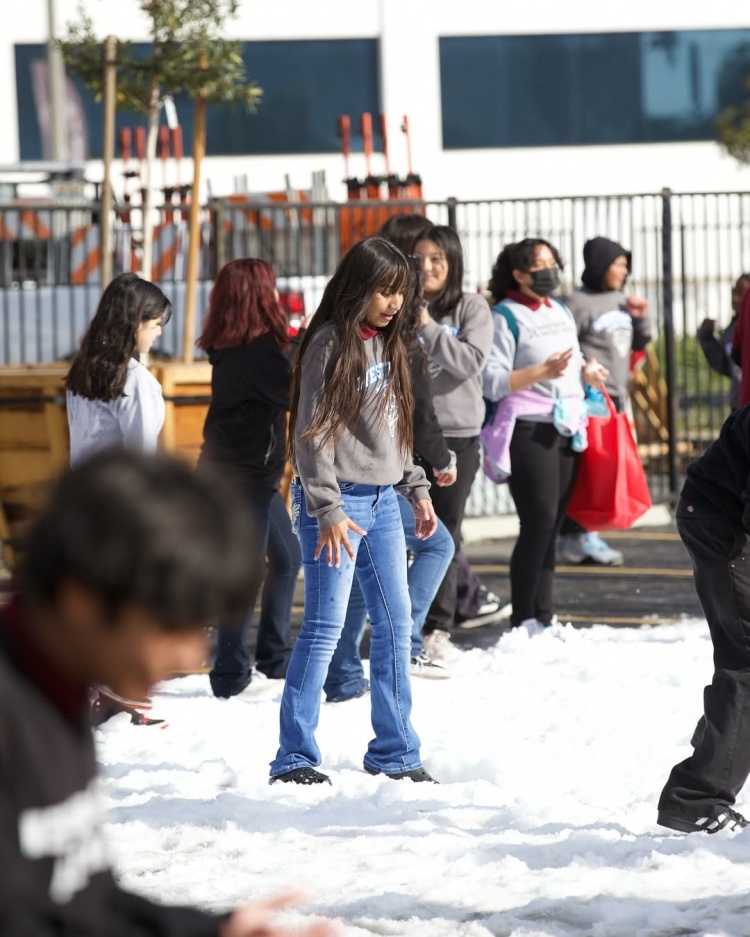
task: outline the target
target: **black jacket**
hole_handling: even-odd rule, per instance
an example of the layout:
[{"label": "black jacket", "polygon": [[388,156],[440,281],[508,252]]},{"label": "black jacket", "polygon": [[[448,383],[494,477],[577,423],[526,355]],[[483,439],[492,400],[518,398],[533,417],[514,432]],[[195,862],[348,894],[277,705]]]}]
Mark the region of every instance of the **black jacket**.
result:
[{"label": "black jacket", "polygon": [[446,469],[450,462],[450,453],[434,410],[432,394],[432,382],[428,372],[426,354],[416,345],[409,350],[414,405],[413,424],[415,460],[422,464],[426,464],[435,470]]},{"label": "black jacket", "polygon": [[15,601],[0,617],[0,933],[5,937],[205,937],[218,934],[221,919],[186,908],[162,907],[119,888],[108,865],[102,827],[102,804],[97,788],[94,744],[89,726],[87,692],[83,687],[76,698],[25,635],[20,609]]},{"label": "black jacket", "polygon": [[213,366],[211,402],[204,425],[204,441],[200,458],[230,466],[238,470],[241,480],[252,486],[277,487],[284,471],[286,444],[286,413],[288,406],[290,383],[289,353],[284,353],[270,337],[260,337],[248,345],[209,352],[209,360]]},{"label": "black jacket", "polygon": [[750,534],[750,405],[746,405],[729,416],[725,422],[718,438],[699,459],[687,466],[687,478],[682,494],[686,500],[699,499],[710,504],[711,508],[722,513],[734,523],[740,523]]}]

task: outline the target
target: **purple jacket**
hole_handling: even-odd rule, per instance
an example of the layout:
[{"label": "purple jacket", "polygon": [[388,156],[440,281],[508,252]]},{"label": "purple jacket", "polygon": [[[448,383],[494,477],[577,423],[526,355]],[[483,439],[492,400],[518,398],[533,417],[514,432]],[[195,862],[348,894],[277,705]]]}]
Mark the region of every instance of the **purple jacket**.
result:
[{"label": "purple jacket", "polygon": [[587,446],[587,418],[584,400],[572,397],[553,398],[530,389],[524,389],[505,396],[498,402],[493,417],[481,430],[480,441],[483,452],[483,471],[496,484],[506,483],[511,474],[510,447],[517,419],[529,416],[552,416],[555,427],[561,435],[573,437],[573,449],[581,453]]}]

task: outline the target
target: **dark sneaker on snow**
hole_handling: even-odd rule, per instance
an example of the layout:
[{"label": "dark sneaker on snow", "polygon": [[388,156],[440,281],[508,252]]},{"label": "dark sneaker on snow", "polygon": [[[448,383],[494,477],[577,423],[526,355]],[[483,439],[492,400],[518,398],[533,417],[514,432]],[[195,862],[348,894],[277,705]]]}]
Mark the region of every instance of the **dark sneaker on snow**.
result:
[{"label": "dark sneaker on snow", "polygon": [[748,820],[741,814],[730,807],[720,805],[707,812],[711,814],[697,817],[693,820],[674,816],[662,811],[658,812],[657,824],[679,832],[689,833],[694,832],[704,832],[712,834],[724,829],[739,830],[748,826]]},{"label": "dark sneaker on snow", "polygon": [[435,779],[422,767],[403,772],[388,774],[370,768],[365,765],[364,768],[367,773],[371,775],[378,775],[383,774],[390,779],[395,780],[410,779],[415,782],[428,782],[438,784],[439,782]]},{"label": "dark sneaker on snow", "polygon": [[290,782],[302,785],[309,785],[325,783],[332,784],[330,777],[310,767],[300,767],[289,771],[269,779],[269,785],[279,781],[286,783]]}]

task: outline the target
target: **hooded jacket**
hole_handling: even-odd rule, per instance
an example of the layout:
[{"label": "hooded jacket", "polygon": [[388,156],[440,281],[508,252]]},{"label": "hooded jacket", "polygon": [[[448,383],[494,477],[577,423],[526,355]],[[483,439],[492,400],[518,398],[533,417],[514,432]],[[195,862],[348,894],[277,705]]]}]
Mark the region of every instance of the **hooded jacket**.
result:
[{"label": "hooded jacket", "polygon": [[626,257],[629,273],[631,268],[632,254],[621,245],[607,238],[597,237],[585,242],[583,253],[585,266],[582,276],[582,288],[573,292],[564,301],[572,313],[577,325],[580,344],[586,360],[593,357],[610,371],[605,386],[610,395],[617,398],[621,407],[627,397],[630,365],[630,352],[643,350],[652,338],[651,324],[648,318],[634,318],[627,309],[626,297],[622,290],[609,290],[604,287],[604,278],[609,267],[620,256]]}]

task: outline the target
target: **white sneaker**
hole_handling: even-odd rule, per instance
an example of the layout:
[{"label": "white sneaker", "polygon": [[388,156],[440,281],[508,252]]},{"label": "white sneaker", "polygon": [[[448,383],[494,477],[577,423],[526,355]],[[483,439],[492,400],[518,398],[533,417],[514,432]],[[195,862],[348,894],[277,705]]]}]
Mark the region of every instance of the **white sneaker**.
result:
[{"label": "white sneaker", "polygon": [[452,644],[450,633],[439,629],[423,636],[423,654],[433,660],[446,660],[459,655],[459,650]]},{"label": "white sneaker", "polygon": [[542,622],[535,618],[530,618],[522,621],[517,628],[525,630],[530,637],[542,634],[545,629],[545,627]]},{"label": "white sneaker", "polygon": [[433,660],[424,653],[420,653],[417,657],[411,657],[410,668],[410,672],[413,677],[419,677],[437,679],[443,679],[450,678],[451,674],[446,665],[443,661]]}]

